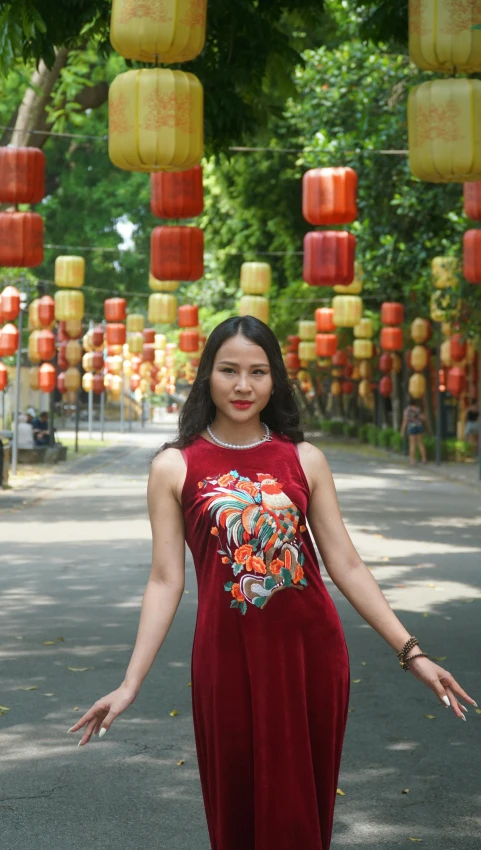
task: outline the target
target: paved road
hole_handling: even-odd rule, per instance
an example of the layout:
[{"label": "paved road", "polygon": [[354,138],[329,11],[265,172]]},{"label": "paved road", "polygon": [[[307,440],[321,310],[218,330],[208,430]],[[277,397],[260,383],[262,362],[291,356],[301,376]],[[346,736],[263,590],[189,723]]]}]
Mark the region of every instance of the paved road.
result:
[{"label": "paved road", "polygon": [[[0,716],[0,847],[9,850],[209,850],[195,751],[191,713],[190,660],[197,601],[195,573],[190,558],[187,564],[186,591],[168,637],[134,705],[115,724],[104,739],[80,749],[66,730],[93,701],[121,683],[136,634],[141,599],[150,567],[150,531],[144,501],[149,452],[159,443],[159,436],[146,435],[137,447],[134,440],[94,460],[81,462],[75,475],[58,474],[25,505],[18,501],[3,514],[0,500],[0,656],[2,663],[0,703],[10,709]],[[401,671],[390,648],[363,622],[326,576],[326,581],[341,614],[350,654],[353,680],[351,705],[343,761],[332,849],[385,850],[413,846],[413,838],[429,850],[479,850],[481,829],[480,766],[481,716],[470,710],[467,723],[460,722],[411,676]],[[446,664],[481,705],[481,672],[479,658],[481,595],[481,524],[479,492],[388,460],[379,461],[328,447],[343,512],[353,539],[402,621],[432,655],[447,656]]]}]

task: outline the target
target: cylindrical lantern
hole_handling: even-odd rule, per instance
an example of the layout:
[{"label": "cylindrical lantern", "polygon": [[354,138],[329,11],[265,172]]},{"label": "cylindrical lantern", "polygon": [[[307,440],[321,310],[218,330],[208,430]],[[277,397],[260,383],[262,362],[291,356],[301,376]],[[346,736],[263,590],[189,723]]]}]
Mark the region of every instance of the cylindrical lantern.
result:
[{"label": "cylindrical lantern", "polygon": [[189,330],[185,330],[179,334],[179,347],[182,352],[195,352],[198,350],[199,342],[199,335],[197,331]]},{"label": "cylindrical lantern", "polygon": [[155,359],[155,348],[153,343],[144,343],[142,351],[142,361],[147,362],[154,363]]},{"label": "cylindrical lantern", "polygon": [[98,350],[102,348],[104,343],[104,331],[103,327],[99,325],[94,327],[91,332],[91,337],[93,348]]},{"label": "cylindrical lantern", "polygon": [[[39,307],[40,299],[36,298],[31,301],[28,308],[28,331],[40,330],[43,326],[40,320],[39,315]],[[2,313],[1,300],[1,294],[0,297],[0,325],[4,322],[4,317]],[[53,298],[52,301],[53,304]]]},{"label": "cylindrical lantern", "polygon": [[387,325],[399,325],[403,323],[404,317],[404,309],[402,304],[397,302],[383,302],[381,306],[381,323]]},{"label": "cylindrical lantern", "polygon": [[100,374],[93,374],[93,378],[92,389],[95,394],[100,395],[104,392],[104,377]]},{"label": "cylindrical lantern", "polygon": [[424,70],[448,73],[475,73],[481,71],[481,32],[473,29],[474,25],[481,23],[480,7],[475,0],[429,0],[409,0],[409,54],[412,61],[420,68]]},{"label": "cylindrical lantern", "polygon": [[143,337],[143,333],[139,332],[131,332],[127,334],[127,342],[129,350],[133,354],[140,354],[142,351],[144,342]]},{"label": "cylindrical lantern", "polygon": [[481,178],[481,80],[457,78],[425,82],[410,89],[408,104],[408,129],[409,161],[412,173],[421,180],[438,183],[476,181]]},{"label": "cylindrical lantern", "polygon": [[312,225],[334,225],[350,223],[357,218],[357,174],[351,167],[327,167],[311,169],[303,175],[302,184],[302,209],[304,218]]},{"label": "cylindrical lantern", "polygon": [[196,327],[199,323],[198,316],[198,305],[186,305],[179,306],[177,314],[178,323],[179,327],[188,328]]},{"label": "cylindrical lantern", "polygon": [[54,300],[51,296],[45,295],[38,300],[38,320],[41,326],[46,327],[50,326],[55,320],[55,304]]},{"label": "cylindrical lantern", "polygon": [[426,379],[421,373],[417,372],[410,376],[408,384],[408,392],[410,396],[416,399],[423,397],[426,391]]},{"label": "cylindrical lantern", "polygon": [[126,319],[126,298],[114,297],[105,300],[104,305],[104,315],[107,322],[112,323],[124,322]]},{"label": "cylindrical lantern", "polygon": [[87,393],[93,391],[93,374],[87,371],[82,377],[81,381],[82,389]]},{"label": "cylindrical lantern", "polygon": [[351,380],[346,380],[342,382],[342,394],[347,395],[351,395],[354,391],[354,384]]},{"label": "cylindrical lantern", "polygon": [[106,326],[106,340],[108,345],[122,345],[126,342],[127,334],[126,325],[122,323],[108,323]]},{"label": "cylindrical lantern", "polygon": [[433,286],[437,289],[443,289],[457,286],[458,279],[459,263],[458,259],[454,257],[434,257],[431,263]]},{"label": "cylindrical lantern", "polygon": [[463,239],[463,270],[464,276],[468,282],[475,284],[481,283],[481,230],[472,229],[465,232]]},{"label": "cylindrical lantern", "polygon": [[391,355],[387,352],[382,354],[379,360],[379,367],[380,371],[384,373],[388,373],[392,371],[393,363],[393,359]]},{"label": "cylindrical lantern", "polygon": [[37,204],[45,197],[45,156],[40,149],[33,147],[18,147],[2,146],[0,150],[0,203],[19,204]]},{"label": "cylindrical lantern", "polygon": [[295,335],[288,335],[286,343],[286,351],[289,352],[297,353],[299,344],[301,340],[299,336]]},{"label": "cylindrical lantern", "polygon": [[154,344],[155,342],[156,333],[154,328],[144,328],[143,333],[143,339],[144,343],[150,343]]},{"label": "cylindrical lantern", "polygon": [[61,290],[56,291],[54,296],[55,310],[55,319],[58,321],[67,321],[73,319],[82,319],[84,314],[84,297],[83,292],[76,290]]},{"label": "cylindrical lantern", "polygon": [[429,332],[428,323],[426,319],[420,318],[416,318],[411,324],[410,330],[411,338],[416,344],[421,344],[425,342],[428,338]]},{"label": "cylindrical lantern", "polygon": [[481,220],[481,184],[477,182],[472,182],[470,183],[465,183],[463,187],[464,203],[464,209],[466,216],[473,220],[477,221]]},{"label": "cylindrical lantern", "polygon": [[159,172],[151,175],[151,211],[156,217],[166,219],[192,218],[198,216],[202,213],[204,205],[202,174],[202,169],[199,164],[192,168],[178,172]]},{"label": "cylindrical lantern", "polygon": [[370,360],[361,360],[359,363],[359,374],[362,379],[370,380],[372,376],[372,365]]},{"label": "cylindrical lantern", "polygon": [[386,398],[390,397],[392,393],[393,389],[393,385],[392,380],[388,375],[384,375],[381,379],[379,383],[379,389],[380,395]]},{"label": "cylindrical lantern", "polygon": [[383,351],[401,351],[403,347],[403,332],[401,328],[397,327],[385,327],[381,329],[380,336],[380,346]]},{"label": "cylindrical lantern", "polygon": [[337,396],[341,395],[342,391],[342,387],[341,383],[337,380],[333,380],[331,384],[330,391],[333,396]]},{"label": "cylindrical lantern", "polygon": [[306,282],[313,286],[332,286],[336,284],[350,285],[354,278],[354,261],[356,241],[355,237],[346,231],[314,231],[306,234],[304,238],[304,254],[303,277]]},{"label": "cylindrical lantern", "polygon": [[348,361],[347,359],[347,355],[346,351],[342,350],[337,350],[332,356],[332,365],[336,367],[342,367],[346,365]]},{"label": "cylindrical lantern", "polygon": [[133,374],[130,379],[130,383],[131,391],[135,391],[139,386],[141,379],[139,375],[137,374]]},{"label": "cylindrical lantern", "polygon": [[301,362],[304,361],[312,361],[316,359],[316,343],[311,340],[307,341],[302,341],[299,345],[298,355]]},{"label": "cylindrical lantern", "polygon": [[440,350],[440,356],[441,362],[445,367],[449,368],[453,363],[451,355],[451,339],[446,339],[441,343]]},{"label": "cylindrical lantern", "polygon": [[57,378],[56,368],[51,363],[44,363],[39,367],[38,376],[38,382],[40,390],[45,393],[51,393],[56,388]]},{"label": "cylindrical lantern", "polygon": [[269,300],[263,296],[251,295],[245,295],[240,298],[238,308],[238,312],[240,316],[246,315],[250,315],[267,324],[269,320]]},{"label": "cylindrical lantern", "polygon": [[28,371],[28,385],[31,390],[38,391],[39,387],[39,366],[31,366]]},{"label": "cylindrical lantern", "polygon": [[65,379],[65,387],[67,391],[76,392],[80,388],[81,384],[81,376],[79,370],[71,365],[65,372],[64,381]]},{"label": "cylindrical lantern", "polygon": [[154,293],[149,296],[148,303],[148,321],[153,324],[171,324],[175,323],[177,316],[177,297],[168,293]]},{"label": "cylindrical lantern", "polygon": [[[199,80],[192,73],[156,68],[131,70],[118,75],[111,84],[109,92],[109,157],[116,167],[129,171],[154,172],[162,170],[184,170],[199,164],[203,153],[203,89]],[[158,275],[153,267],[153,274],[161,280],[163,275]],[[165,280],[176,276],[165,275]]]},{"label": "cylindrical lantern", "polygon": [[3,320],[8,322],[17,320],[20,310],[20,292],[13,286],[8,286],[0,293],[1,309]]},{"label": "cylindrical lantern", "polygon": [[363,316],[358,324],[354,327],[353,331],[354,337],[364,339],[370,339],[373,335],[373,326],[372,319]]},{"label": "cylindrical lantern", "polygon": [[37,344],[37,348],[40,359],[45,361],[52,360],[56,352],[56,341],[54,333],[52,331],[44,329],[45,330],[38,331]]},{"label": "cylindrical lantern", "polygon": [[85,258],[78,256],[58,256],[55,261],[55,284],[60,287],[75,289],[82,287],[84,283],[85,275]]},{"label": "cylindrical lantern", "polygon": [[307,320],[300,320],[298,323],[298,336],[302,341],[315,339],[317,330],[315,321]]},{"label": "cylindrical lantern", "polygon": [[145,320],[143,314],[133,313],[129,313],[126,318],[126,328],[128,333],[138,332],[143,333],[145,325]]},{"label": "cylindrical lantern", "polygon": [[337,295],[332,300],[332,307],[334,311],[333,319],[336,326],[341,328],[354,327],[360,322],[362,316],[363,304],[362,298],[355,295]]},{"label": "cylindrical lantern", "polygon": [[317,331],[321,333],[332,333],[336,328],[333,318],[334,312],[332,308],[323,308],[315,309],[315,318]]},{"label": "cylindrical lantern", "polygon": [[286,369],[290,372],[297,372],[300,368],[300,358],[296,352],[288,352],[285,357],[285,361]]},{"label": "cylindrical lantern", "polygon": [[453,336],[450,341],[450,355],[453,362],[458,363],[464,360],[466,356],[467,350],[467,343],[465,339],[458,333]]},{"label": "cylindrical lantern", "polygon": [[337,338],[336,334],[316,334],[316,347],[317,355],[323,358],[328,357],[332,357],[335,353],[337,349]]},{"label": "cylindrical lantern", "polygon": [[82,357],[82,347],[81,343],[77,340],[72,340],[68,341],[65,347],[65,357],[69,366],[74,366],[78,365],[81,361]]},{"label": "cylindrical lantern", "polygon": [[19,333],[17,327],[12,324],[6,324],[0,330],[0,357],[9,356],[13,355],[17,351],[19,338]]},{"label": "cylindrical lantern", "polygon": [[368,359],[372,358],[373,354],[373,342],[369,339],[355,339],[353,343],[353,356],[357,359]]},{"label": "cylindrical lantern", "polygon": [[204,270],[203,256],[204,250],[204,238],[203,231],[197,227],[174,227],[163,226],[154,228],[151,235],[151,270],[154,277],[159,280],[171,280],[194,281],[198,280],[203,276]]},{"label": "cylindrical lantern", "polygon": [[364,399],[368,398],[371,394],[371,388],[370,381],[364,377],[359,383],[358,388],[358,393],[360,397]]},{"label": "cylindrical lantern", "polygon": [[149,278],[148,282],[149,286],[153,291],[164,292],[174,292],[178,289],[179,285],[179,281],[164,281],[158,280],[149,272]]},{"label": "cylindrical lantern", "polygon": [[113,0],[110,27],[110,40],[115,51],[125,58],[143,62],[170,64],[194,60],[199,55],[203,48],[205,41],[207,0],[172,0],[132,2],[132,0]]},{"label": "cylindrical lantern", "polygon": [[0,266],[23,267],[34,267],[42,264],[44,259],[43,240],[43,220],[39,214],[32,212],[0,212]]},{"label": "cylindrical lantern", "polygon": [[28,342],[28,347],[27,352],[29,361],[34,364],[40,363],[43,358],[40,354],[38,344],[40,332],[39,330],[35,330],[29,335]]},{"label": "cylindrical lantern", "polygon": [[420,345],[415,345],[410,353],[410,361],[411,367],[414,371],[418,372],[422,372],[426,367],[428,363],[429,357],[428,349],[424,346]]},{"label": "cylindrical lantern", "polygon": [[465,391],[466,385],[466,375],[463,369],[458,366],[454,366],[448,371],[446,388],[450,394],[456,397],[460,396]]},{"label": "cylindrical lantern", "polygon": [[354,262],[354,277],[353,282],[346,286],[340,285],[334,285],[333,290],[336,294],[353,295],[357,295],[361,293],[363,289],[363,272],[361,262]]},{"label": "cylindrical lantern", "polygon": [[0,362],[0,391],[1,391],[5,390],[8,384],[8,371],[6,367],[3,363]]},{"label": "cylindrical lantern", "polygon": [[250,262],[246,262],[241,265],[240,278],[240,286],[244,294],[265,295],[269,290],[271,283],[271,267],[268,263]]}]

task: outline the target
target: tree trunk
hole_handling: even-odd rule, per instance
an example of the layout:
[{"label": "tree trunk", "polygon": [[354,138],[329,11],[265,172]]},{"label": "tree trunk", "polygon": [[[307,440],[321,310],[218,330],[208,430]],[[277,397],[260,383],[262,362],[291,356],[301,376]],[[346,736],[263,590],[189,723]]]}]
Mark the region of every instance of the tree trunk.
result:
[{"label": "tree trunk", "polygon": [[49,70],[42,60],[39,64],[38,69],[33,72],[30,82],[19,108],[14,130],[12,133],[11,144],[16,147],[33,145],[40,148],[45,142],[48,137],[31,132],[35,130],[46,130],[46,117],[45,110],[51,95],[54,86],[67,60],[68,54],[67,48],[63,47],[57,51],[55,63]]}]

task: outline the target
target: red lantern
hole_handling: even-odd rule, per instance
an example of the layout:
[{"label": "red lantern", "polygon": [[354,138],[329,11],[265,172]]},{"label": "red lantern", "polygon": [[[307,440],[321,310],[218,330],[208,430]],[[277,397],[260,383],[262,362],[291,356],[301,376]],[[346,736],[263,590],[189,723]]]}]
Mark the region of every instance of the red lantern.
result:
[{"label": "red lantern", "polygon": [[155,360],[155,348],[153,343],[146,343],[143,345],[142,356],[142,362],[148,362],[153,363]]},{"label": "red lantern", "polygon": [[329,225],[344,224],[354,221],[357,216],[357,173],[349,167],[332,167],[311,169],[304,174],[302,182],[303,197],[302,202],[303,217],[312,225]]},{"label": "red lantern", "polygon": [[105,318],[108,323],[115,323],[124,322],[126,319],[126,299],[118,297],[113,297],[115,298],[106,299],[104,303],[104,314]]},{"label": "red lantern", "polygon": [[66,329],[66,322],[62,320],[58,322],[57,335],[57,342],[60,343],[69,342],[70,337]]},{"label": "red lantern", "polygon": [[337,349],[337,334],[316,334],[316,355],[322,358],[332,357],[335,353]]},{"label": "red lantern", "polygon": [[387,353],[383,353],[379,360],[379,367],[381,372],[386,373],[391,373],[393,365],[393,360],[391,356]]},{"label": "red lantern", "polygon": [[55,367],[49,363],[43,363],[39,368],[39,389],[45,393],[51,393],[57,387],[57,375]]},{"label": "red lantern", "polygon": [[5,146],[0,148],[0,202],[16,204],[35,204],[41,201],[45,195],[45,156],[40,149],[33,147],[9,147]]},{"label": "red lantern", "polygon": [[332,365],[335,367],[344,367],[347,363],[347,355],[345,351],[341,350],[337,350],[332,356]]},{"label": "red lantern", "polygon": [[130,386],[132,391],[134,391],[139,387],[141,379],[140,375],[137,374],[137,373],[133,373],[130,379]]},{"label": "red lantern", "polygon": [[385,398],[387,398],[391,396],[393,390],[393,386],[392,379],[388,375],[384,375],[381,379],[379,383],[379,391],[381,395]]},{"label": "red lantern", "polygon": [[317,330],[321,333],[331,333],[335,331],[336,327],[333,320],[334,310],[331,308],[319,308],[315,310],[315,318]]},{"label": "red lantern", "polygon": [[141,358],[137,356],[133,356],[130,361],[133,374],[134,373],[138,373],[142,362]]},{"label": "red lantern", "polygon": [[455,362],[461,362],[466,357],[467,349],[467,344],[466,342],[459,333],[453,336],[450,341],[450,351],[451,359]]},{"label": "red lantern", "polygon": [[96,372],[100,372],[104,367],[104,357],[102,351],[94,351],[91,354],[92,371]]},{"label": "red lantern", "polygon": [[97,373],[93,375],[92,382],[92,389],[95,394],[100,395],[103,393],[105,388],[104,383],[104,379],[103,375]]},{"label": "red lantern", "polygon": [[155,343],[155,333],[156,333],[154,328],[144,328],[143,333],[143,339],[144,343]]},{"label": "red lantern", "polygon": [[127,336],[126,333],[126,325],[119,323],[106,324],[106,339],[108,345],[121,345],[125,344]]},{"label": "red lantern", "polygon": [[354,390],[354,384],[351,380],[347,380],[342,382],[341,389],[342,387],[342,393],[348,395],[352,394]]},{"label": "red lantern", "polygon": [[55,355],[56,349],[56,342],[54,333],[49,330],[43,330],[38,332],[37,343],[38,354],[42,360],[52,360]]},{"label": "red lantern", "polygon": [[41,297],[38,304],[38,318],[41,325],[45,327],[50,326],[55,319],[55,308],[54,299],[50,296],[46,295]]},{"label": "red lantern", "polygon": [[307,233],[304,238],[304,254],[303,277],[306,282],[313,286],[349,285],[354,280],[354,263],[356,240],[353,235],[345,231],[317,231]]},{"label": "red lantern", "polygon": [[387,325],[402,325],[404,318],[404,308],[402,304],[397,302],[384,302],[381,306],[381,323]]},{"label": "red lantern", "polygon": [[0,357],[11,356],[17,351],[19,339],[19,333],[17,327],[12,324],[6,324],[0,331]]},{"label": "red lantern", "polygon": [[466,376],[464,371],[460,366],[456,366],[449,369],[447,376],[446,388],[450,394],[456,397],[460,396],[464,391],[466,387]]},{"label": "red lantern", "polygon": [[66,372],[62,371],[57,375],[57,390],[63,395],[67,390],[65,383],[65,373]]},{"label": "red lantern", "polygon": [[190,328],[195,327],[199,324],[198,315],[198,307],[195,305],[183,305],[178,308],[178,323],[179,327]]},{"label": "red lantern", "polygon": [[190,330],[186,330],[181,332],[179,336],[179,347],[182,352],[197,352],[199,345],[199,335],[197,331]]},{"label": "red lantern", "polygon": [[151,211],[156,217],[166,219],[191,218],[201,214],[204,207],[202,172],[201,166],[197,165],[190,169],[178,172],[160,172],[151,174]]},{"label": "red lantern", "polygon": [[42,264],[44,258],[43,245],[43,220],[39,214],[31,212],[0,212],[0,266],[23,267],[34,267]]},{"label": "red lantern", "polygon": [[6,367],[3,363],[0,362],[0,391],[1,391],[5,390],[8,384],[8,371]]},{"label": "red lantern", "polygon": [[67,345],[69,340],[68,339],[61,342],[58,346],[57,360],[57,364],[58,368],[62,371],[66,371],[69,365],[66,355],[66,351]]},{"label": "red lantern", "polygon": [[93,347],[97,349],[103,346],[104,342],[104,330],[102,326],[95,326],[92,330],[91,335],[91,339]]},{"label": "red lantern", "polygon": [[343,375],[346,379],[351,377],[353,373],[353,365],[350,363],[346,363],[346,364],[343,371]]},{"label": "red lantern", "polygon": [[7,286],[0,295],[2,315],[3,315],[3,321],[13,321],[17,319],[20,311],[20,294],[16,288],[12,286]]},{"label": "red lantern", "polygon": [[466,216],[473,220],[481,221],[481,185],[475,181],[471,183],[465,183],[463,188],[464,190],[464,209]]},{"label": "red lantern", "polygon": [[285,366],[288,371],[297,372],[300,368],[300,359],[297,353],[292,351],[287,353],[285,357]]},{"label": "red lantern", "polygon": [[463,270],[464,276],[468,282],[476,284],[481,282],[481,230],[472,229],[465,232],[463,239]]},{"label": "red lantern", "polygon": [[153,229],[151,237],[151,271],[156,280],[196,281],[202,277],[204,272],[203,258],[204,246],[204,240],[203,231],[196,227],[173,227],[161,226]]},{"label": "red lantern", "polygon": [[383,351],[401,351],[403,347],[403,333],[401,328],[397,327],[386,327],[381,329],[380,340],[380,344]]},{"label": "red lantern", "polygon": [[289,335],[287,338],[286,352],[291,353],[297,353],[300,341],[300,337],[293,335]]}]

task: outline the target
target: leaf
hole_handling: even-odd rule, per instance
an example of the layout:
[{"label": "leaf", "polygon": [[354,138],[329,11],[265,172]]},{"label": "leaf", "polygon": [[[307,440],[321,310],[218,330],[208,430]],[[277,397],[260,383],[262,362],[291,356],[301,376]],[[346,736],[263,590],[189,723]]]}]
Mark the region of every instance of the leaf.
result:
[{"label": "leaf", "polygon": [[408,839],[413,842],[422,842],[422,839],[418,838],[412,837],[409,836]]},{"label": "leaf", "polygon": [[361,664],[363,666],[368,666],[368,662],[364,661],[362,661]]},{"label": "leaf", "polygon": [[239,602],[236,600],[232,600],[230,604],[230,608],[233,608],[240,607]]},{"label": "leaf", "polygon": [[337,795],[342,796],[346,796],[345,792],[344,792],[339,788],[337,788],[336,793]]},{"label": "leaf", "polygon": [[264,602],[264,597],[257,597],[253,600],[253,604],[257,607],[260,608],[263,606]]},{"label": "leaf", "polygon": [[67,669],[73,672],[84,672],[88,670],[93,669],[93,667],[87,667],[77,668],[68,666]]},{"label": "leaf", "polygon": [[72,710],[74,711],[78,711],[80,710],[78,706],[74,706]]},{"label": "leaf", "polygon": [[27,691],[32,691],[39,688],[38,687],[37,685],[33,685],[35,686],[21,687],[20,686],[20,690]]},{"label": "leaf", "polygon": [[359,679],[353,679],[350,681],[354,684],[360,683],[363,680]]},{"label": "leaf", "polygon": [[55,638],[55,641],[58,642],[64,642],[64,638],[60,636],[60,637]]},{"label": "leaf", "polygon": [[6,712],[10,710],[11,709],[5,706],[0,705],[0,711]]},{"label": "leaf", "polygon": [[49,697],[51,697],[55,695],[54,693],[43,693],[42,695]]},{"label": "leaf", "polygon": [[245,615],[247,610],[247,602],[245,601],[243,601],[240,606],[242,614]]},{"label": "leaf", "polygon": [[170,716],[174,717],[178,715],[178,710],[176,709],[172,710],[174,711],[169,712],[169,716]]},{"label": "leaf", "polygon": [[46,645],[55,645],[56,642],[54,641],[44,641],[43,644]]},{"label": "leaf", "polygon": [[277,583],[273,577],[269,576],[265,579],[264,586],[267,589],[273,589],[276,585]]},{"label": "leaf", "polygon": [[290,570],[286,568],[281,568],[281,574],[287,587],[291,585],[292,583],[292,578]]},{"label": "leaf", "polygon": [[481,710],[480,708],[476,708],[475,711],[476,714],[480,714],[481,716]]},{"label": "leaf", "polygon": [[226,591],[230,591],[232,589],[234,582],[231,581],[224,584],[224,588]]},{"label": "leaf", "polygon": [[188,685],[188,687],[192,687],[192,682],[189,682]]},{"label": "leaf", "polygon": [[188,594],[191,592],[188,590],[184,590],[185,595],[186,594]]},{"label": "leaf", "polygon": [[437,661],[445,661],[447,660],[447,656],[442,656],[438,657],[434,656],[431,656],[431,659]]},{"label": "leaf", "polygon": [[428,618],[429,616],[429,614],[428,613],[424,613],[423,616],[424,618]]},{"label": "leaf", "polygon": [[407,794],[410,793],[410,789],[408,788],[404,789],[403,789],[401,793],[403,794]]},{"label": "leaf", "polygon": [[425,718],[432,720],[430,719],[435,719],[436,717],[435,715],[427,714],[426,713]]},{"label": "leaf", "polygon": [[299,584],[303,585],[304,586],[308,586],[308,583],[304,576],[300,581]]},{"label": "leaf", "polygon": [[176,762],[177,766],[181,766],[182,765],[185,763],[184,760],[181,759]]},{"label": "leaf", "polygon": [[348,713],[351,713],[355,711],[355,709],[353,708],[349,708],[348,711]]}]

